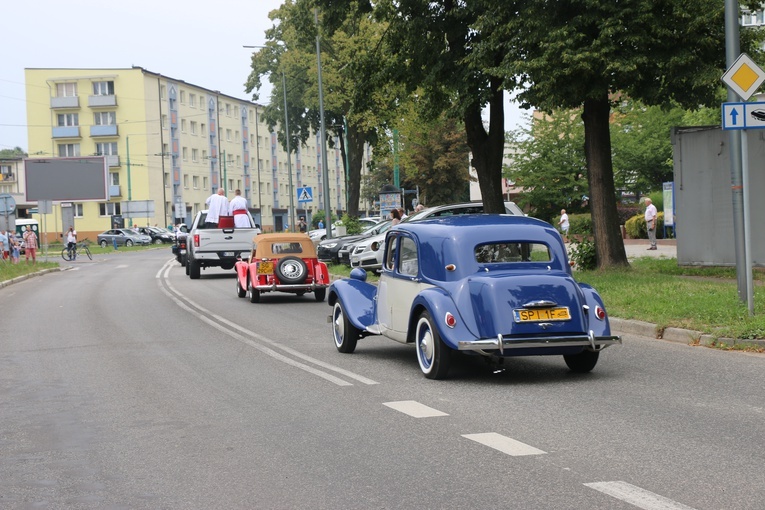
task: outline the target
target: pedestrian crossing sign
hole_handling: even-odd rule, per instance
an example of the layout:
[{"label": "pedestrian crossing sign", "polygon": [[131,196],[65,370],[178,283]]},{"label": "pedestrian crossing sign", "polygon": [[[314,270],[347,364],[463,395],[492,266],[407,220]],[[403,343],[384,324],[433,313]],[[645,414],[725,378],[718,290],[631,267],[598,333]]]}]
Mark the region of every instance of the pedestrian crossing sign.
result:
[{"label": "pedestrian crossing sign", "polygon": [[313,202],[312,191],[312,187],[304,187],[302,188],[297,188],[298,203],[307,202]]}]

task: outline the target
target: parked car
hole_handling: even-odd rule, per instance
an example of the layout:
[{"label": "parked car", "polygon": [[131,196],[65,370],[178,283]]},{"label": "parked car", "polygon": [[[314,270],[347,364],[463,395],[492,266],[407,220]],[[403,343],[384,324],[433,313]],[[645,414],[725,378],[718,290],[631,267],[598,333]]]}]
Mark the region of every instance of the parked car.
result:
[{"label": "parked car", "polygon": [[400,224],[388,231],[383,251],[385,263],[377,286],[366,282],[367,271],[353,269],[350,278],[335,281],[329,288],[333,342],[340,353],[353,353],[359,339],[372,335],[381,335],[402,343],[414,343],[420,369],[426,378],[439,379],[447,376],[452,355],[457,352],[486,357],[498,363],[512,356],[561,355],[570,369],[576,372],[588,372],[596,366],[601,349],[621,342],[621,338],[612,334],[602,299],[592,287],[575,281],[561,236],[549,223],[523,216],[484,214],[444,217]]},{"label": "parked car", "polygon": [[[327,239],[327,233],[326,228],[322,229],[315,229],[308,232],[309,236],[316,245],[321,241]],[[369,226],[373,226],[377,224],[381,221],[379,217],[366,217],[360,218],[358,220],[362,227],[365,228]],[[332,224],[332,231],[333,237],[336,236],[337,229],[336,228],[336,224]]]},{"label": "parked car", "polygon": [[[349,247],[349,262],[351,267],[360,267],[366,270],[377,272],[382,268],[383,254],[381,248],[386,234],[382,234],[358,241]],[[480,202],[441,205],[425,209],[407,216],[401,223],[417,222],[432,217],[445,217],[457,215],[483,213],[484,207]],[[514,202],[505,202],[506,214],[525,216],[522,211]]]},{"label": "parked car", "polygon": [[[341,263],[340,254],[347,246],[364,238],[384,232],[390,227],[390,220],[367,227],[361,234],[350,235],[327,239],[320,241],[317,247],[317,255],[319,259],[324,262],[329,262],[337,264]],[[346,260],[349,252],[345,249]]]},{"label": "parked car", "polygon": [[152,243],[157,244],[169,244],[174,242],[175,238],[174,234],[162,228],[156,227],[146,226],[148,227],[139,227],[135,228],[138,232],[142,234],[148,235],[152,238]]},{"label": "parked car", "polygon": [[236,262],[235,267],[237,275],[236,291],[238,297],[242,298],[249,294],[250,302],[255,303],[260,301],[262,293],[278,291],[296,294],[300,296],[312,291],[317,302],[324,301],[330,281],[327,265],[317,259],[315,248],[309,237],[303,233],[270,233],[256,235],[253,241],[253,248],[248,260],[243,259]]},{"label": "parked car", "polygon": [[97,235],[97,243],[103,248],[113,244],[116,239],[117,246],[149,245],[152,242],[151,237],[145,234],[142,234],[133,229],[125,228],[121,228],[117,229],[111,229]]}]

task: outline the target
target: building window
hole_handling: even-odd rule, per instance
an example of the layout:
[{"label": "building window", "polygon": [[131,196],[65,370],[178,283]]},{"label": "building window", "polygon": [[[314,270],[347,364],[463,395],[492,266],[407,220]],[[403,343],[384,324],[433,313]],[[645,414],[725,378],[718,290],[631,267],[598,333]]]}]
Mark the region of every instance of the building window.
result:
[{"label": "building window", "polygon": [[199,189],[199,176],[194,175],[193,177],[192,175],[192,185],[194,189]]},{"label": "building window", "polygon": [[194,148],[192,148],[192,161],[194,162],[198,162],[198,149]]},{"label": "building window", "polygon": [[228,182],[228,188],[229,190],[236,189],[232,186],[234,186],[234,182],[233,179],[229,179]]},{"label": "building window", "polygon": [[195,121],[191,121],[190,124],[190,131],[192,135],[196,135],[197,133],[197,122]]},{"label": "building window", "polygon": [[117,186],[120,184],[119,173],[117,172],[110,172],[110,185]]},{"label": "building window", "polygon": [[189,97],[189,106],[193,108],[197,107],[196,106],[196,94],[190,94]]},{"label": "building window", "polygon": [[69,113],[67,114],[57,114],[57,125],[61,127],[64,126],[79,126],[78,113]]},{"label": "building window", "polygon": [[100,216],[104,216],[119,215],[121,214],[121,206],[119,202],[107,202],[105,203],[99,203],[99,212]]},{"label": "building window", "polygon": [[103,155],[118,155],[118,146],[117,142],[111,142],[107,143],[96,143],[96,155],[102,156]]},{"label": "building window", "polygon": [[57,93],[57,97],[77,97],[77,83],[58,83],[56,86]]},{"label": "building window", "polygon": [[231,141],[232,139],[232,133],[230,129],[226,129],[226,137],[227,141]]},{"label": "building window", "polygon": [[184,174],[183,177],[183,187],[186,189],[188,189],[188,174]]},{"label": "building window", "polygon": [[235,132],[235,142],[237,142],[237,144],[240,140],[240,135],[238,130],[236,131]]},{"label": "building window", "polygon": [[203,188],[205,191],[208,187],[208,177],[203,177]]},{"label": "building window", "polygon": [[58,153],[59,157],[80,157],[80,144],[76,143],[77,144],[58,144]]},{"label": "building window", "polygon": [[73,203],[72,205],[74,217],[81,218],[84,216],[83,211],[83,204],[81,203]]},{"label": "building window", "polygon": [[231,105],[228,103],[226,103],[225,106],[225,112],[226,116],[230,117],[231,115]]},{"label": "building window", "polygon": [[186,132],[186,121],[185,119],[181,119],[181,132],[184,133]]},{"label": "building window", "polygon": [[94,125],[116,125],[116,112],[110,112],[98,112],[94,113]]},{"label": "building window", "polygon": [[166,97],[166,87],[165,85],[161,85],[160,88],[160,99],[164,100]]},{"label": "building window", "polygon": [[164,130],[167,126],[168,120],[168,116],[165,114],[163,114],[161,118],[161,126]]},{"label": "building window", "polygon": [[236,157],[236,166],[239,167],[241,166],[241,158],[238,154]]},{"label": "building window", "polygon": [[169,187],[169,173],[165,171],[163,180],[164,184],[165,187]]},{"label": "building window", "polygon": [[182,158],[185,162],[188,158],[188,149],[187,147],[183,147],[182,150]]},{"label": "building window", "polygon": [[205,150],[203,150],[202,153],[202,158],[203,160],[207,160],[208,159],[207,155],[207,151]]},{"label": "building window", "polygon": [[186,95],[185,91],[181,90],[180,93],[180,102],[181,104],[185,104],[186,102]]},{"label": "building window", "polygon": [[93,83],[93,95],[98,96],[107,96],[114,95],[114,81],[98,81]]}]

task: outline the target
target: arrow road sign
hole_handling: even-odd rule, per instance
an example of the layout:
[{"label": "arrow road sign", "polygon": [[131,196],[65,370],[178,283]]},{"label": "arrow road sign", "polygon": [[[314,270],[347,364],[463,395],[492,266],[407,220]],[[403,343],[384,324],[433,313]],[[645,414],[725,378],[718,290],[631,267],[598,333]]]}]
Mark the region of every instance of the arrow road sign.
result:
[{"label": "arrow road sign", "polygon": [[722,103],[722,123],[723,129],[728,130],[759,129],[765,129],[765,102],[750,102],[746,103]]}]

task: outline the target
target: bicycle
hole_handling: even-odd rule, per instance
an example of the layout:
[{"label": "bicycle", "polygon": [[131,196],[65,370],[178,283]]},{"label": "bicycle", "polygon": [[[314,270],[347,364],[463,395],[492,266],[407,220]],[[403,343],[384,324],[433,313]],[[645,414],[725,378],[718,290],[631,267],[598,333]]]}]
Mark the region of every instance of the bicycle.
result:
[{"label": "bicycle", "polygon": [[61,254],[62,258],[66,261],[70,261],[75,259],[77,255],[81,255],[83,254],[87,255],[88,259],[92,260],[92,255],[86,243],[83,242],[75,245],[74,249],[70,251],[68,247],[63,247]]}]

